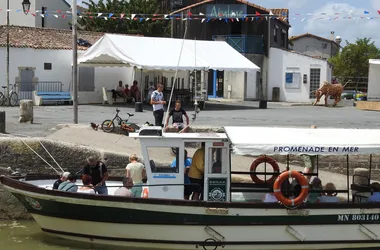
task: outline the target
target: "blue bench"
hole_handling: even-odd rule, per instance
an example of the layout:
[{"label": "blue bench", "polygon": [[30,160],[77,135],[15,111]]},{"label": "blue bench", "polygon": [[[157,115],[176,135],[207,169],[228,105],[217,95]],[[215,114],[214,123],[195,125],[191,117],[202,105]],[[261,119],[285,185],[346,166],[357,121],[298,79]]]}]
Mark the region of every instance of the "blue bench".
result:
[{"label": "blue bench", "polygon": [[41,104],[48,102],[56,102],[57,105],[60,102],[68,103],[71,104],[72,102],[72,97],[70,92],[36,92],[37,96],[41,98]]}]

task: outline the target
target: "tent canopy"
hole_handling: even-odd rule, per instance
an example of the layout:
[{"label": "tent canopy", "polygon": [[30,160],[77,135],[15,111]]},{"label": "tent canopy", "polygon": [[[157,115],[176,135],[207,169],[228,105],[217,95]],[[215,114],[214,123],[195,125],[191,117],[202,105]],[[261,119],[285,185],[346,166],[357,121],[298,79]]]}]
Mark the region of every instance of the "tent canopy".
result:
[{"label": "tent canopy", "polygon": [[[142,69],[155,70],[176,70],[180,54],[183,41],[182,39],[131,36],[123,35],[106,34],[83,54],[78,59],[79,66],[130,66]],[[211,41],[185,40],[178,68],[180,70],[207,70],[212,69],[216,70],[239,71],[258,71],[261,69],[246,58],[224,41]]]},{"label": "tent canopy", "polygon": [[369,64],[371,64],[380,65],[380,59],[369,59]]},{"label": "tent canopy", "polygon": [[224,128],[231,143],[235,154],[242,155],[251,155],[256,156],[264,154],[269,155],[285,155],[289,154],[298,155],[304,154],[311,155],[335,155],[358,154],[380,154],[380,129],[325,129],[321,128],[313,129],[296,128],[256,127],[230,127]]}]

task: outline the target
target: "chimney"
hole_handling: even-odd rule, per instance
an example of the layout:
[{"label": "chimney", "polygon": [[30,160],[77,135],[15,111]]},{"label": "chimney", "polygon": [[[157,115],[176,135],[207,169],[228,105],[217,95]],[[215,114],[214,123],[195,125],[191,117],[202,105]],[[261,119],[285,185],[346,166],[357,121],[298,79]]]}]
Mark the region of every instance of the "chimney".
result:
[{"label": "chimney", "polygon": [[331,31],[330,36],[330,40],[335,41],[335,32],[333,31]]}]

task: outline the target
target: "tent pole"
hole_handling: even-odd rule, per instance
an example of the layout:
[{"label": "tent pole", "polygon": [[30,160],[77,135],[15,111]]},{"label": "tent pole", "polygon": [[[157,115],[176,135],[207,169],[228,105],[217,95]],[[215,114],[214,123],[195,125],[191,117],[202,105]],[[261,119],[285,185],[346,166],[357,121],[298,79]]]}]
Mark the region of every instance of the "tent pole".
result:
[{"label": "tent pole", "polygon": [[143,83],[142,82],[143,78],[142,73],[143,75],[143,70],[141,67],[140,74],[140,87],[141,85],[140,94],[141,98],[140,101],[143,102],[143,96],[142,91],[143,93],[143,87],[142,89]]}]

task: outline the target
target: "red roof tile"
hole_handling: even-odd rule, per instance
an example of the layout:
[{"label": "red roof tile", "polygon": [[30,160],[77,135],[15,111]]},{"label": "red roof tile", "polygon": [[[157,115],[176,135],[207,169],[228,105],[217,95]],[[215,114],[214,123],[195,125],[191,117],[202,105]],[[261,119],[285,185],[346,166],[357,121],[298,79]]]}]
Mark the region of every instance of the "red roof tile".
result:
[{"label": "red roof tile", "polygon": [[293,36],[289,38],[289,41],[293,41],[299,39],[303,37],[312,37],[317,39],[326,41],[327,42],[332,42],[338,46],[340,47],[340,46],[336,41],[326,38],[312,34],[308,33],[304,33],[306,34],[302,34],[297,36]]},{"label": "red roof tile", "polygon": [[[72,50],[72,31],[67,29],[62,29],[40,28],[20,26],[10,26],[9,35],[10,33],[10,47],[21,48],[47,49],[56,50]],[[100,32],[94,32],[82,31],[78,30],[78,39],[86,40],[91,44],[93,44],[102,37],[106,33]],[[7,36],[7,25],[0,25],[0,47],[7,47],[7,42],[6,38]],[[84,50],[88,49],[88,47],[78,46],[78,50]]]}]

